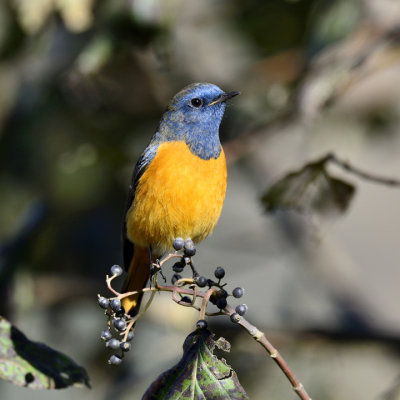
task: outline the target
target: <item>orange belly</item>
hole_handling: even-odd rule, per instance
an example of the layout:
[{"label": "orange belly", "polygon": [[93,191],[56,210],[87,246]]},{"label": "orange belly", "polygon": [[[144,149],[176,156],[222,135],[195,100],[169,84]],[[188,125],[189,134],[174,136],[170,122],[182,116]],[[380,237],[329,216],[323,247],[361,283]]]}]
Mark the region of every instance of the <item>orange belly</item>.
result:
[{"label": "orange belly", "polygon": [[175,237],[191,238],[195,243],[201,241],[212,232],[220,216],[225,196],[227,180],[226,160],[223,149],[218,159],[204,160],[192,154],[184,142],[167,142],[160,145],[156,155],[140,179],[136,188],[134,201],[127,214],[127,228],[128,238],[135,244],[147,247],[151,245],[154,251],[161,254],[171,248]]}]

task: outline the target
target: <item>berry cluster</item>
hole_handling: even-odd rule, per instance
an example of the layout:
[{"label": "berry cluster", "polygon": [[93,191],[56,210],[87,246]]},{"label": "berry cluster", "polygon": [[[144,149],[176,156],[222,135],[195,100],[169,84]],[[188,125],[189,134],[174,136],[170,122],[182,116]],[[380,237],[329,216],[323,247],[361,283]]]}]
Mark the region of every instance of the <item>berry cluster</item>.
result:
[{"label": "berry cluster", "polygon": [[188,264],[191,268],[193,273],[193,277],[199,276],[193,265],[191,259],[196,253],[196,249],[194,244],[192,240],[188,239],[184,240],[183,238],[177,237],[173,242],[173,248],[177,251],[183,251],[182,258],[174,264],[172,268],[174,272],[170,282],[174,285],[179,279],[182,279],[182,275],[180,275]]},{"label": "berry cluster", "polygon": [[[225,269],[219,266],[215,269],[214,274],[215,279],[210,279],[199,274],[195,269],[192,262],[192,258],[196,253],[196,249],[192,240],[188,239],[176,238],[173,242],[173,247],[177,252],[168,255],[153,265],[155,273],[159,272],[164,277],[161,273],[161,268],[164,263],[172,258],[178,259],[172,267],[174,273],[171,279],[172,284],[174,288],[164,286],[162,290],[167,290],[175,292],[179,294],[181,289],[187,293],[187,288],[193,290],[193,294],[184,295],[180,293],[180,298],[174,298],[175,301],[182,305],[191,306],[199,310],[201,315],[206,315],[205,306],[199,307],[195,304],[196,298],[196,292],[195,287],[213,289],[212,293],[209,300],[219,308],[220,312],[215,314],[226,314],[227,300],[229,296],[239,299],[244,295],[244,289],[240,287],[236,287],[230,294],[225,290],[227,283],[220,283],[225,276]],[[110,365],[117,365],[121,363],[125,353],[130,350],[131,345],[130,343],[134,335],[133,331],[134,319],[126,313],[121,303],[121,299],[128,294],[116,292],[111,286],[111,281],[118,276],[122,275],[123,271],[121,267],[114,264],[111,268],[111,277],[107,276],[106,280],[108,287],[117,297],[108,298],[98,295],[98,303],[107,317],[107,328],[101,332],[100,338],[105,342],[105,346],[112,350],[119,350],[119,353],[112,354],[108,361]],[[229,316],[233,322],[238,323],[247,310],[247,306],[243,303],[235,307],[235,312]],[[187,265],[192,269],[192,279],[183,279],[181,274]],[[197,323],[197,329],[207,329],[207,323],[204,319],[200,319]],[[153,276],[154,283],[157,289],[157,276]]]},{"label": "berry cluster", "polygon": [[[119,365],[122,361],[125,352],[129,351],[131,346],[129,342],[134,338],[133,330],[128,326],[127,322],[131,318],[126,314],[119,298],[109,298],[98,296],[98,303],[101,308],[105,310],[105,314],[107,317],[107,328],[101,331],[100,337],[105,343],[106,347],[112,350],[120,350],[120,354],[112,354],[108,361],[112,365]],[[111,268],[112,277],[116,277],[121,275],[123,271],[121,267],[117,265],[113,265]],[[122,340],[117,338],[122,336]]]},{"label": "berry cluster", "polygon": [[[208,286],[209,288],[214,287],[219,288],[211,298],[212,302],[221,310],[227,306],[227,297],[229,296],[228,292],[223,288],[226,284],[221,284],[221,280],[225,277],[225,269],[219,266],[214,270],[214,276],[219,280],[216,282],[203,276],[200,276],[194,268],[191,259],[196,253],[196,249],[192,240],[188,239],[184,241],[182,238],[176,238],[173,243],[173,247],[177,251],[183,250],[183,255],[181,259],[173,265],[174,274],[170,282],[174,284],[183,277],[180,274],[188,264],[192,268],[194,281],[197,286],[201,288]],[[243,316],[247,310],[247,305],[241,304],[236,307],[235,323],[239,320],[237,316]],[[236,298],[241,298],[244,293],[244,288],[238,287],[233,290],[231,295]],[[187,296],[184,296],[180,301],[184,303],[191,303],[191,299]]]},{"label": "berry cluster", "polygon": [[[218,279],[218,282],[212,282],[212,286],[216,286],[220,288],[219,289],[211,299],[216,305],[220,309],[224,309],[227,305],[227,300],[228,296],[230,296],[224,288],[226,284],[221,285],[221,281],[225,276],[225,270],[221,267],[217,267],[214,272],[215,277]],[[232,315],[238,314],[239,316],[243,316],[246,312],[248,307],[244,304],[239,304],[241,305],[236,306],[235,311],[237,312]],[[244,294],[244,289],[240,287],[237,287],[233,290],[231,295],[235,298],[241,298]],[[235,316],[236,320],[234,321],[231,316],[232,321],[237,322],[239,317]]]}]

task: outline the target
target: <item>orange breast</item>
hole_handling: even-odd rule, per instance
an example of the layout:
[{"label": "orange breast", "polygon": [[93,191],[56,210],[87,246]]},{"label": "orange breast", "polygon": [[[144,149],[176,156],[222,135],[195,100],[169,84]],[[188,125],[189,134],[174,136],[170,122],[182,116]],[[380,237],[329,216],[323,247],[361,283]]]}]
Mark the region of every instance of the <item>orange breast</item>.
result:
[{"label": "orange breast", "polygon": [[198,243],[211,233],[217,222],[221,212],[225,196],[227,180],[226,160],[223,149],[218,159],[204,160],[192,154],[184,142],[167,142],[160,145],[156,155],[140,179],[136,189],[134,201],[127,214],[127,225],[128,237],[136,244],[143,246],[151,245],[155,251],[161,253],[166,251],[172,247],[172,241],[177,237],[189,238]]}]

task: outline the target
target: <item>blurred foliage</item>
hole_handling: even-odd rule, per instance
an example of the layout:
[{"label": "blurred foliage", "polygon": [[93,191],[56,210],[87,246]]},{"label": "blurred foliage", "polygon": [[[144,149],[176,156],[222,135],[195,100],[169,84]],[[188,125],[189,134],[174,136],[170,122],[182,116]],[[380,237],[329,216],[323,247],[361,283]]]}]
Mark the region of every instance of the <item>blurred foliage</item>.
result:
[{"label": "blurred foliage", "polygon": [[325,214],[332,215],[344,213],[347,209],[355,193],[355,186],[341,179],[331,176],[327,169],[327,164],[331,161],[331,156],[327,155],[316,161],[308,163],[298,171],[292,172],[284,176],[281,180],[270,186],[261,199],[267,211],[272,212],[280,210],[294,210],[311,214]]},{"label": "blurred foliage", "polygon": [[16,385],[28,387],[34,389],[59,389],[74,385],[85,385],[89,387],[89,379],[85,370],[66,356],[52,349],[44,344],[30,341],[24,334],[2,317],[0,317],[0,378],[6,380],[10,381]]}]

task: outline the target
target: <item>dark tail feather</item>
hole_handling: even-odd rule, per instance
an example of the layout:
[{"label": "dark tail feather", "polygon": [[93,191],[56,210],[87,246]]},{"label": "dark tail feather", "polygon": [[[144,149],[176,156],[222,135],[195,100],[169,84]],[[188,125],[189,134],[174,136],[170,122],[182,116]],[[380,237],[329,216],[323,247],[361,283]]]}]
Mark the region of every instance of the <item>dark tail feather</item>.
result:
[{"label": "dark tail feather", "polygon": [[[150,253],[149,248],[141,247],[135,245],[134,254],[129,267],[127,277],[123,287],[123,293],[141,290],[147,285],[150,273]],[[133,316],[137,315],[139,311],[143,293],[139,293],[122,299],[122,305],[127,313]]]}]

